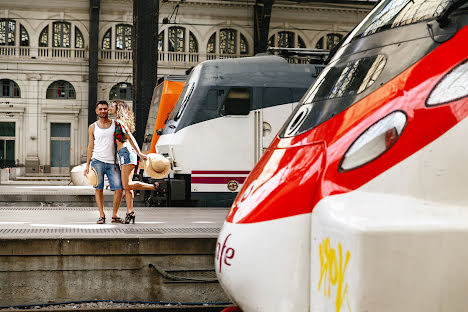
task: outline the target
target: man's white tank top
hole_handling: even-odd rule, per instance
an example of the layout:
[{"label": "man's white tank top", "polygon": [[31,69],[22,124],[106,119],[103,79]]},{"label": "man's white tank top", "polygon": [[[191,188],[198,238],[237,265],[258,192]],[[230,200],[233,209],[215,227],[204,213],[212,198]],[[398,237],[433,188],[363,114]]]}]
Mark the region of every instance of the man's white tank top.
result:
[{"label": "man's white tank top", "polygon": [[115,124],[113,119],[111,125],[108,129],[103,129],[99,127],[97,122],[94,123],[94,148],[92,158],[100,161],[106,163],[114,164],[115,158],[114,136]]}]

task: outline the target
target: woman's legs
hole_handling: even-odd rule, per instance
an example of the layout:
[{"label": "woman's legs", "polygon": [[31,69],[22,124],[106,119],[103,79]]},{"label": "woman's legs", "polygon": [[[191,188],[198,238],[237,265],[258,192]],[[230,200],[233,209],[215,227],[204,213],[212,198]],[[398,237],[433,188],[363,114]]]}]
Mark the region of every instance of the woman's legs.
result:
[{"label": "woman's legs", "polygon": [[126,191],[129,190],[155,190],[155,185],[141,182],[137,181],[133,181],[133,173],[136,166],[132,164],[127,164],[129,165],[125,165],[121,166],[122,176],[122,183],[123,187]]},{"label": "woman's legs", "polygon": [[125,198],[127,209],[127,214],[133,211],[133,203],[134,195],[133,191],[130,187],[128,182],[133,180],[133,178],[134,170],[136,166],[131,164],[127,164],[129,165],[125,165],[121,166],[121,170],[122,184],[125,191]]}]

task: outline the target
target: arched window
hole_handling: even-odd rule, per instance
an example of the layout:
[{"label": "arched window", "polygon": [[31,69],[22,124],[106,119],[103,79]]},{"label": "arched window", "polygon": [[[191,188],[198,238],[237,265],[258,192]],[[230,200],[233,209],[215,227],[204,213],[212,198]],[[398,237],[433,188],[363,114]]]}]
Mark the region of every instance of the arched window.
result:
[{"label": "arched window", "polygon": [[317,49],[323,49],[330,50],[334,47],[340,42],[343,37],[343,35],[335,33],[330,33],[332,34],[328,34],[320,39],[317,43],[316,46]]},{"label": "arched window", "polygon": [[75,48],[79,48],[80,49],[84,48],[84,38],[80,30],[75,26]]},{"label": "arched window", "polygon": [[29,35],[27,31],[23,25],[20,25],[20,46],[29,46]]},{"label": "arched window", "polygon": [[132,26],[130,25],[118,24],[120,25],[116,25],[116,30],[115,49],[118,50],[132,50]]},{"label": "arched window", "polygon": [[272,47],[291,48],[305,48],[306,46],[304,41],[300,36],[293,32],[287,31],[282,31],[275,35],[271,36],[269,40],[268,45]]},{"label": "arched window", "polygon": [[74,87],[68,82],[63,80],[59,80],[54,82],[49,86],[47,90],[46,97],[48,99],[76,99],[76,93]]},{"label": "arched window", "polygon": [[161,32],[158,37],[158,52],[160,52],[164,51],[164,32]]},{"label": "arched window", "polygon": [[219,53],[222,54],[236,54],[236,41],[237,31],[233,29],[222,29],[221,28],[219,38],[220,36],[219,42],[220,40],[219,47]]},{"label": "arched window", "polygon": [[208,41],[207,46],[207,53],[216,53],[217,47],[219,50],[217,51],[221,54],[229,54],[233,55],[238,54],[245,55],[249,54],[249,47],[248,42],[245,36],[237,30],[229,28],[224,28],[213,34],[211,36]]},{"label": "arched window", "polygon": [[185,28],[181,27],[171,27],[169,28],[168,39],[168,51],[173,52],[185,52]]},{"label": "arched window", "polygon": [[111,49],[112,31],[112,29],[109,29],[105,34],[103,38],[102,44],[102,48],[105,49]]},{"label": "arched window", "polygon": [[1,79],[0,82],[0,86],[1,88],[0,93],[0,97],[19,98],[20,96],[20,89],[17,83],[11,80],[7,79]]},{"label": "arched window", "polygon": [[118,99],[129,101],[133,100],[132,99],[132,85],[129,83],[124,82],[120,82],[113,86],[109,94],[109,100]]},{"label": "arched window", "polygon": [[16,23],[14,20],[10,20],[4,19],[5,20],[0,20],[0,45],[7,46],[14,46],[15,44],[16,27]]},{"label": "arched window", "polygon": [[52,37],[53,43],[53,47],[66,48],[70,48],[71,34],[71,24],[67,22],[54,22],[53,25],[53,32]]},{"label": "arched window", "polygon": [[198,52],[198,43],[195,36],[192,32],[189,32],[189,51],[190,53],[194,53]]},{"label": "arched window", "polygon": [[208,41],[207,48],[207,53],[216,53],[216,33],[214,33],[210,38]]},{"label": "arched window", "polygon": [[240,53],[241,55],[245,55],[248,54],[249,48],[248,49],[248,44],[247,40],[243,34],[240,34]]},{"label": "arched window", "polygon": [[39,37],[39,47],[46,47],[48,46],[49,30],[49,26],[46,26],[41,32],[41,33]]}]

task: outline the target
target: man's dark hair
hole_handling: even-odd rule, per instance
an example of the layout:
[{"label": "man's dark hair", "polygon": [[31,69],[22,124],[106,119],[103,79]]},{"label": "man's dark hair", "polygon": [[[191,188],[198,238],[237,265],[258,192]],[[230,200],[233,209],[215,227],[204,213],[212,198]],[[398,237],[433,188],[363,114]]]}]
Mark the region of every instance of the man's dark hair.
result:
[{"label": "man's dark hair", "polygon": [[97,109],[98,105],[105,105],[109,106],[108,102],[104,100],[100,100],[102,101],[97,102],[96,107]]}]

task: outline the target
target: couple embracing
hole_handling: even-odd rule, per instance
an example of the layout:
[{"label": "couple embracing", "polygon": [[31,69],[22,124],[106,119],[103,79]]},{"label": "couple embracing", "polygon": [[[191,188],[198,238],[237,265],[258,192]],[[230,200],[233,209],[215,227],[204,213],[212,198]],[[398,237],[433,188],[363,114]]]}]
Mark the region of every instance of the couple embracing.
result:
[{"label": "couple embracing", "polygon": [[[153,184],[144,183],[137,181],[133,181],[134,170],[138,167],[138,156],[143,160],[147,160],[145,170],[153,171],[150,165],[153,161],[152,156],[163,158],[167,163],[162,173],[153,172],[162,177],[170,171],[169,162],[162,156],[154,154],[144,155],[140,150],[132,134],[135,129],[135,124],[132,110],[123,100],[114,100],[110,106],[107,101],[99,101],[96,106],[96,113],[99,119],[88,127],[88,137],[87,160],[84,175],[91,181],[90,176],[94,178],[95,197],[100,216],[97,223],[103,225],[106,221],[103,192],[104,184],[104,175],[107,175],[111,190],[114,191],[112,222],[128,224],[135,221],[135,213],[133,209],[134,190],[156,190],[159,186],[157,182]],[[125,198],[127,209],[125,220],[120,219],[118,212],[122,197],[123,190],[125,190]],[[109,114],[117,116],[114,121],[109,118]],[[161,159],[154,159],[154,161],[161,161]],[[118,158],[119,165],[115,159]]]}]

